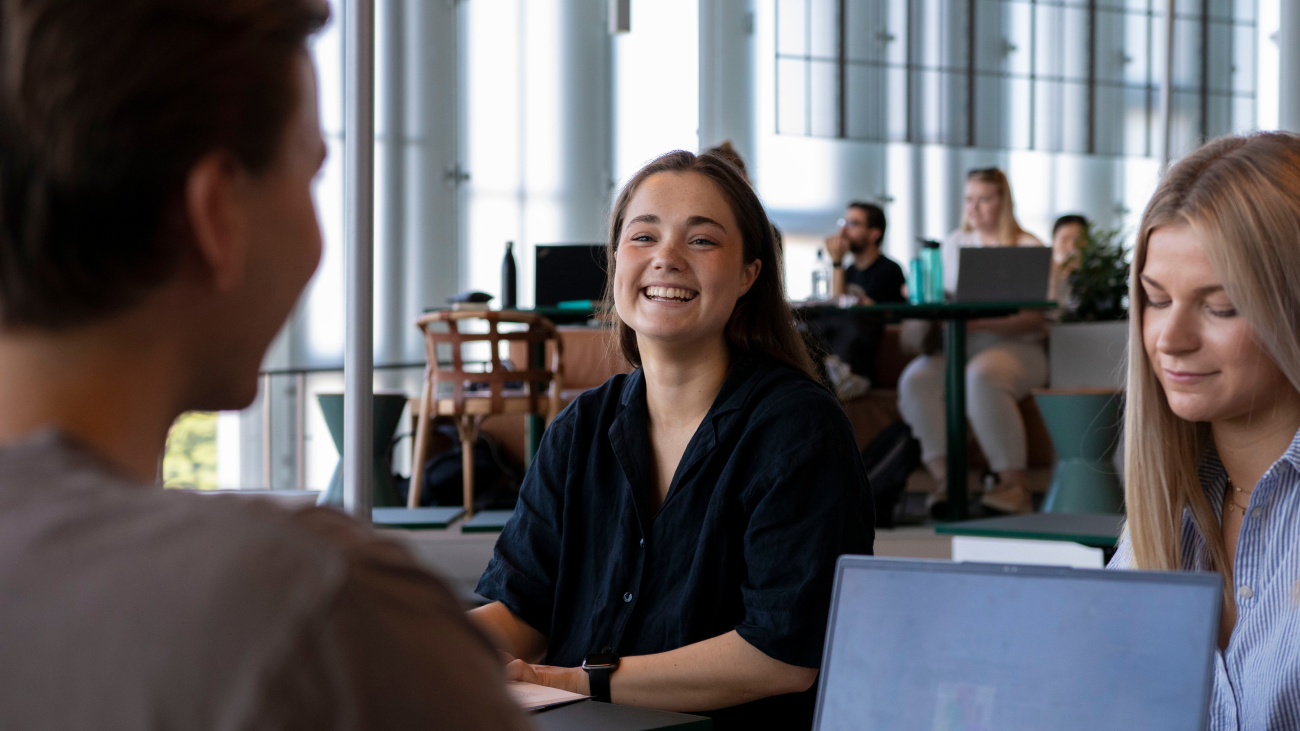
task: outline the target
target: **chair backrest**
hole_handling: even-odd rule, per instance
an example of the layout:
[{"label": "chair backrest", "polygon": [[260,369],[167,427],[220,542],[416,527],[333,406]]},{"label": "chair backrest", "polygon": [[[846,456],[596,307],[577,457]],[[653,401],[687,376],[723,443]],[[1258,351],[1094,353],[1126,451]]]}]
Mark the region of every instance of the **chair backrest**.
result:
[{"label": "chair backrest", "polygon": [[[529,413],[538,414],[547,413],[552,419],[558,411],[559,396],[563,378],[563,344],[553,323],[543,316],[512,310],[467,310],[463,311],[435,311],[421,316],[416,323],[424,335],[428,362],[426,376],[432,383],[431,397],[436,401],[440,397],[439,386],[444,382],[451,385],[451,397],[456,415],[465,414],[465,399],[489,398],[491,413],[503,413],[504,407],[503,383],[521,381],[524,385],[524,395],[529,399]],[[516,370],[504,370],[500,356],[500,343],[504,341],[526,341],[530,355],[536,348],[545,352],[547,340],[555,342],[549,367],[536,368],[530,363],[516,364]],[[471,342],[485,342],[490,350],[490,369],[486,371],[467,371],[462,345]],[[461,325],[464,321],[487,321],[487,332],[462,332]],[[441,362],[438,353],[438,344],[450,344],[451,355],[450,368]],[[500,323],[516,323],[528,325],[526,330],[500,332]],[[467,385],[476,383],[488,384],[488,394],[469,390]],[[542,390],[548,392],[548,402],[544,411],[539,402]],[[431,326],[443,323],[447,329],[443,331]]]}]

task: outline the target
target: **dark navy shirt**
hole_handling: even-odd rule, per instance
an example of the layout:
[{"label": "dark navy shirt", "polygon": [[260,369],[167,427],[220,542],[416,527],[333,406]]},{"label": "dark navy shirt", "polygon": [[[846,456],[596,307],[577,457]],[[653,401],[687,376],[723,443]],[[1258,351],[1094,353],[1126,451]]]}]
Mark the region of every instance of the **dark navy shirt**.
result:
[{"label": "dark navy shirt", "polygon": [[[871,553],[875,524],[866,476],[849,421],[833,395],[807,377],[768,359],[740,358],[684,452],[661,509],[651,512],[653,457],[649,436],[645,380],[641,371],[615,377],[580,396],[553,421],[525,478],[514,515],[505,527],[476,592],[505,606],[548,638],[547,665],[578,666],[587,654],[609,648],[625,657],[672,650],[733,631],[773,659],[813,669],[820,666],[835,560],[842,553]],[[749,703],[715,715],[715,728],[758,721],[765,727],[807,727],[811,721],[811,691]]]},{"label": "dark navy shirt", "polygon": [[906,302],[902,291],[906,278],[899,264],[881,253],[866,269],[859,269],[856,265],[850,264],[844,268],[846,288],[849,284],[854,284],[861,288],[867,297],[878,303]]}]

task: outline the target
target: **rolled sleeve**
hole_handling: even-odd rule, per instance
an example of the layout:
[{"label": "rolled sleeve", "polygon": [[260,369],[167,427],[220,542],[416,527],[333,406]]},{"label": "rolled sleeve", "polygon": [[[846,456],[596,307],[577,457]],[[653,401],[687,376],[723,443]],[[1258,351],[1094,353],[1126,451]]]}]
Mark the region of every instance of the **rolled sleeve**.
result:
[{"label": "rolled sleeve", "polygon": [[871,554],[875,529],[866,476],[855,443],[840,430],[814,430],[794,448],[773,456],[771,464],[781,471],[756,500],[744,538],[744,552],[748,573],[741,590],[745,611],[744,621],[735,629],[742,638],[770,657],[789,664],[810,668],[820,667],[836,559],[844,553]]}]

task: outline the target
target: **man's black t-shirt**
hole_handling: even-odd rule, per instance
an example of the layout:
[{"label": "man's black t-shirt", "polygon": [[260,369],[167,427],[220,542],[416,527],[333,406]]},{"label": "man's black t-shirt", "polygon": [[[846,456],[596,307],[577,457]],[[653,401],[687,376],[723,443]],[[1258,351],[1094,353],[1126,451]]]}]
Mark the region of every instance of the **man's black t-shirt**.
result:
[{"label": "man's black t-shirt", "polygon": [[901,291],[906,281],[901,266],[881,253],[866,269],[860,269],[853,265],[845,266],[845,286],[854,285],[860,287],[871,300],[881,303],[906,301]]}]

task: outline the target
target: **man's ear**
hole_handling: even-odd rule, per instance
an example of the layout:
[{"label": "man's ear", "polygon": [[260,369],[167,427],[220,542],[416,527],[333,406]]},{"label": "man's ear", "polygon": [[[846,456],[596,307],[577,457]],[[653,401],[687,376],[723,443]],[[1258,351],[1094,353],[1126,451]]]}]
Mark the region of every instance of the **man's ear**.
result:
[{"label": "man's ear", "polygon": [[185,207],[199,256],[209,272],[214,290],[228,292],[238,288],[245,276],[249,237],[249,224],[243,193],[245,173],[241,165],[227,153],[213,152],[200,159],[191,169],[186,181],[185,194]]}]

